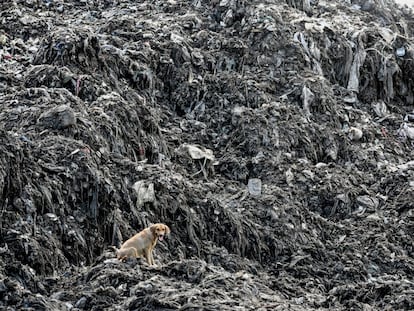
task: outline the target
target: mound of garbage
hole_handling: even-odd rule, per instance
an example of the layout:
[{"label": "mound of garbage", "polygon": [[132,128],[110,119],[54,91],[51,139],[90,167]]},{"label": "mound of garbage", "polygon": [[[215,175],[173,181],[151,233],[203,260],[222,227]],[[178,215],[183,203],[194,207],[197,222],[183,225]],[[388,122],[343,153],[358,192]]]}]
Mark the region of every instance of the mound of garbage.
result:
[{"label": "mound of garbage", "polygon": [[[14,0],[0,5],[0,310],[414,310],[414,209],[414,15],[410,8],[397,6],[393,0],[350,1],[272,0],[147,1],[117,0]],[[117,246],[152,223],[165,222],[171,229],[171,235],[155,247],[155,266],[149,266],[142,258],[119,262],[110,246]]]}]

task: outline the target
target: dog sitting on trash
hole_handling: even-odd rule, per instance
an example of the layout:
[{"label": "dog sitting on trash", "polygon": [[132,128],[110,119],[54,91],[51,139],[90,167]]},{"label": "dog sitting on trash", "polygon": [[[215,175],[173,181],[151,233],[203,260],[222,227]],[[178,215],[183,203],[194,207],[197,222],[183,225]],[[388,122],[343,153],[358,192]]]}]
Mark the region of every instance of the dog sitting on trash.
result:
[{"label": "dog sitting on trash", "polygon": [[156,223],[136,234],[121,245],[120,249],[115,248],[117,247],[112,246],[113,249],[115,249],[118,260],[125,262],[129,258],[135,258],[144,257],[149,265],[155,265],[153,254],[153,250],[158,241],[163,241],[165,236],[170,234],[170,229],[167,225],[160,223]]}]

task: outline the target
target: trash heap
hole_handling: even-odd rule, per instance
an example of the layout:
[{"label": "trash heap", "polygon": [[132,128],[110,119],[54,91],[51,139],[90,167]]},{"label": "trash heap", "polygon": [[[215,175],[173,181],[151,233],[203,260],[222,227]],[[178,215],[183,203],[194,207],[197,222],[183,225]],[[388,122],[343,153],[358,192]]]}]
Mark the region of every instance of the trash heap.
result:
[{"label": "trash heap", "polygon": [[[407,7],[398,7],[393,0],[349,1],[270,0],[152,1],[112,0],[15,0],[0,5],[0,309],[55,310],[383,310],[414,309],[414,246],[412,238],[414,219],[414,79],[414,12]],[[155,248],[156,267],[150,267],[142,259],[119,263],[109,246],[119,244],[154,222],[168,223],[173,233]]]}]

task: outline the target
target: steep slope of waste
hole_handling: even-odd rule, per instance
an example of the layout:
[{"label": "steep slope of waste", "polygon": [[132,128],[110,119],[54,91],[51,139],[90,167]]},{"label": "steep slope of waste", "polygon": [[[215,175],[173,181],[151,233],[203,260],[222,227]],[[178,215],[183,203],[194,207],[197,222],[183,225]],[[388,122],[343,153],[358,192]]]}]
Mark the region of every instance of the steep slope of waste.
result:
[{"label": "steep slope of waste", "polygon": [[[0,309],[55,310],[414,310],[414,246],[412,236],[414,228],[414,79],[414,17],[412,9],[396,6],[395,1],[223,0],[198,1],[66,0],[13,0],[0,6]],[[119,263],[110,249],[156,221],[166,223],[173,233],[155,248],[156,266],[148,266],[142,259]]]}]

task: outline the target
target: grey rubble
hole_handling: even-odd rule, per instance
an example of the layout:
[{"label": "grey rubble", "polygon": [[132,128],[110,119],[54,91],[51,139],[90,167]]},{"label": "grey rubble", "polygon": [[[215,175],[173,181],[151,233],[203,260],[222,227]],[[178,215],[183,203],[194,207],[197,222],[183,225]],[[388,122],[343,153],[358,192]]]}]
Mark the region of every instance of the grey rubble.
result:
[{"label": "grey rubble", "polygon": [[[0,3],[0,310],[414,310],[413,209],[414,195],[413,12],[407,7],[397,7],[393,1],[314,1],[304,0],[272,1],[214,0],[210,1],[54,0],[13,0]],[[118,263],[111,248],[155,221],[170,225],[172,236],[155,248],[156,267],[150,267],[141,260]]]}]

